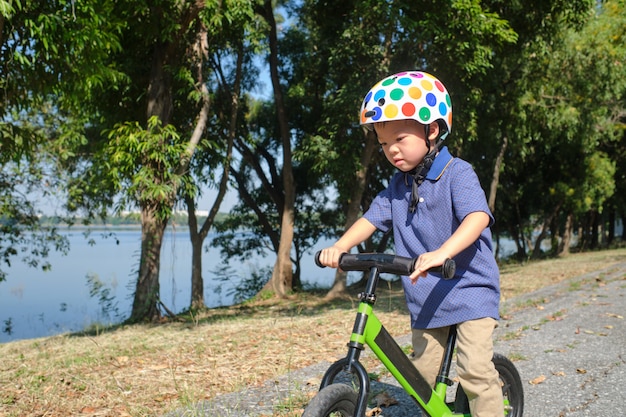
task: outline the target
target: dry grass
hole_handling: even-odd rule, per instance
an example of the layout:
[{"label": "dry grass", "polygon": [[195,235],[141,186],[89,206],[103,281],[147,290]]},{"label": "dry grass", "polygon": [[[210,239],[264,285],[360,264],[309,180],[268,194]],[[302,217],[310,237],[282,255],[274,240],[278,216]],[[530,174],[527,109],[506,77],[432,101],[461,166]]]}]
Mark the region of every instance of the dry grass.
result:
[{"label": "dry grass", "polygon": [[501,288],[503,301],[531,292],[549,285],[555,284],[565,279],[583,275],[595,271],[606,269],[615,264],[626,261],[626,248],[611,250],[579,253],[564,257],[520,264],[512,263],[500,267],[501,275]]},{"label": "dry grass", "polygon": [[[171,410],[225,393],[256,385],[282,374],[324,360],[333,360],[345,352],[345,345],[352,327],[354,300],[325,301],[321,298],[308,294],[290,300],[257,302],[229,308],[211,310],[200,317],[190,317],[184,322],[169,323],[153,326],[125,326],[104,331],[99,334],[67,335],[0,344],[0,416],[158,416]],[[626,261],[626,249],[572,255],[566,258],[519,265],[509,265],[502,268],[503,297],[507,299],[571,277],[606,268],[613,264]],[[401,290],[381,285],[377,311],[392,335],[408,333],[409,324]]]}]

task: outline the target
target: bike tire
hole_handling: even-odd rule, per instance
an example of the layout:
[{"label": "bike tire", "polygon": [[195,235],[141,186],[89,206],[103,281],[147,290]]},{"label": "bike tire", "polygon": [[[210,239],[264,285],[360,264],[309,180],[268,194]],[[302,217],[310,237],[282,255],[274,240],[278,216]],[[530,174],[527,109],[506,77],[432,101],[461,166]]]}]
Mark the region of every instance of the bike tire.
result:
[{"label": "bike tire", "polygon": [[[504,400],[505,412],[505,417],[523,417],[524,400],[523,387],[519,373],[513,363],[506,357],[496,352],[492,360],[499,375],[501,383]],[[469,403],[467,397],[460,384],[458,384],[454,405],[454,409],[456,413],[461,413],[469,415]]]},{"label": "bike tire", "polygon": [[302,417],[329,417],[333,416],[352,417],[355,411],[358,396],[356,391],[346,384],[336,383],[327,386],[320,390],[310,402],[303,412]]}]

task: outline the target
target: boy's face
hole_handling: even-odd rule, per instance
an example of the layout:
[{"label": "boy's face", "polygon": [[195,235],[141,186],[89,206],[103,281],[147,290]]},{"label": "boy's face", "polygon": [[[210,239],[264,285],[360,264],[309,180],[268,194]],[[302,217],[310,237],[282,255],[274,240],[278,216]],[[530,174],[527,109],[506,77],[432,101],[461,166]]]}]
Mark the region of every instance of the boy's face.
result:
[{"label": "boy's face", "polygon": [[377,123],[373,126],[378,136],[378,140],[387,159],[392,165],[404,172],[410,171],[416,167],[421,162],[428,151],[426,140],[433,141],[436,139],[439,132],[439,127],[437,123],[432,123],[430,126],[429,138],[425,139],[425,133],[424,126],[416,121],[412,120],[397,120],[388,122]]}]

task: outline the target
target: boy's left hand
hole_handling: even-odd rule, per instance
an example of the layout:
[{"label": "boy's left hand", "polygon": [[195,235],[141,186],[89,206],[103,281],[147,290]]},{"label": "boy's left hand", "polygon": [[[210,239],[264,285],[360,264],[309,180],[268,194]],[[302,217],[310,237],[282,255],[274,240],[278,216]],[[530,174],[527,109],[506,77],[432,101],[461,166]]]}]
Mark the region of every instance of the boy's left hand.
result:
[{"label": "boy's left hand", "polygon": [[412,284],[415,284],[419,278],[425,278],[430,268],[441,266],[444,264],[445,260],[450,257],[438,250],[436,251],[428,252],[423,254],[419,256],[417,261],[415,265],[415,269],[413,273],[409,276]]}]

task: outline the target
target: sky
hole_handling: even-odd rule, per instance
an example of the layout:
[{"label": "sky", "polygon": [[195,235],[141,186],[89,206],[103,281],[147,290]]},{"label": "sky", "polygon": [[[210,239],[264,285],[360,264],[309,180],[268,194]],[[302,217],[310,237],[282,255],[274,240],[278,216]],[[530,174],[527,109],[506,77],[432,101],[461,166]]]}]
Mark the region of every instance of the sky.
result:
[{"label": "sky", "polygon": [[[202,198],[198,201],[197,206],[198,211],[207,211],[211,209],[214,203],[217,196],[218,191],[215,189],[210,189],[206,190],[203,190],[203,194]],[[236,190],[228,190],[222,203],[220,206],[219,212],[227,213],[237,204],[238,198]]]}]

